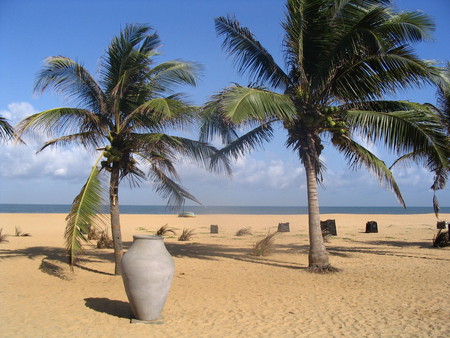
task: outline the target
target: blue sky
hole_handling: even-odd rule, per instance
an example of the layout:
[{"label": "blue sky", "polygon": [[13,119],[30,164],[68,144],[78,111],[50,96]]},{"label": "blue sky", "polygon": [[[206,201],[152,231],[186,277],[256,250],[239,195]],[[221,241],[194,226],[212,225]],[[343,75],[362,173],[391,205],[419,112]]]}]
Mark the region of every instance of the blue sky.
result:
[{"label": "blue sky", "polygon": [[[221,41],[215,34],[213,18],[233,13],[242,24],[248,26],[265,47],[282,64],[281,42],[283,34],[280,24],[284,14],[284,0],[229,0],[225,1],[205,0],[151,0],[105,1],[85,0],[73,1],[31,0],[0,0],[0,79],[0,114],[14,123],[35,112],[66,105],[64,101],[48,93],[36,98],[32,92],[35,76],[47,56],[63,55],[81,62],[92,74],[96,74],[100,58],[112,38],[128,23],[147,23],[157,30],[163,43],[158,61],[177,59],[195,61],[203,65],[203,75],[200,85],[195,89],[183,88],[194,104],[202,104],[211,95],[232,82],[246,84],[248,80],[239,76],[228,58],[221,49]],[[233,179],[208,173],[185,160],[178,163],[183,185],[205,205],[306,205],[306,196],[304,171],[295,154],[284,147],[285,133],[280,129],[272,143],[235,163]],[[53,203],[70,204],[84,183],[94,158],[82,149],[74,147],[56,150],[48,150],[36,155],[35,151],[44,139],[30,139],[26,147],[0,143],[0,203]],[[329,146],[324,151],[323,158],[327,167],[323,186],[318,193],[322,206],[397,206],[396,198],[364,170],[350,171],[341,156]],[[416,46],[420,57],[444,62],[449,59],[450,0],[396,0],[395,5],[402,10],[421,10],[433,16],[437,26],[434,41]],[[408,206],[431,206],[432,194],[430,190],[432,175],[419,166],[396,168],[394,172]],[[121,204],[166,204],[153,191],[151,183],[132,190],[125,183],[120,186]],[[432,87],[399,93],[399,98],[420,102],[435,103],[435,91]],[[372,150],[389,164],[396,157],[377,145],[372,145]],[[439,193],[441,205],[450,206],[450,187]],[[191,137],[197,137],[196,131],[185,132]]]}]

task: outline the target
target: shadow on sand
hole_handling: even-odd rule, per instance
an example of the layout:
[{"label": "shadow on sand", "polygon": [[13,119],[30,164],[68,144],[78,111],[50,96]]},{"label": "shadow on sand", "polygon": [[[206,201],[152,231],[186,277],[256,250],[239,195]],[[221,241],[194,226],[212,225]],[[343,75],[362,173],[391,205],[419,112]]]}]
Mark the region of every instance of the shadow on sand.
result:
[{"label": "shadow on sand", "polygon": [[116,300],[111,300],[107,298],[84,298],[85,306],[89,308],[98,312],[105,313],[116,317],[130,319],[132,316],[132,312],[129,304],[130,303]]}]

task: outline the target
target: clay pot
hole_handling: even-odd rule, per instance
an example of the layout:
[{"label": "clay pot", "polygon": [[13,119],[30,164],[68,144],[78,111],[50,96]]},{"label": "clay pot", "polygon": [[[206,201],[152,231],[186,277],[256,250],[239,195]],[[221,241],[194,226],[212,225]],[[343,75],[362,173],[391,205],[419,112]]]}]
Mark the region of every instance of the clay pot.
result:
[{"label": "clay pot", "polygon": [[160,315],[168,295],[174,274],[174,262],[172,257],[167,250],[161,236],[143,235],[135,235],[133,238],[133,243],[129,250],[124,254],[121,263],[124,287],[135,318],[142,321],[154,321],[160,319]]}]

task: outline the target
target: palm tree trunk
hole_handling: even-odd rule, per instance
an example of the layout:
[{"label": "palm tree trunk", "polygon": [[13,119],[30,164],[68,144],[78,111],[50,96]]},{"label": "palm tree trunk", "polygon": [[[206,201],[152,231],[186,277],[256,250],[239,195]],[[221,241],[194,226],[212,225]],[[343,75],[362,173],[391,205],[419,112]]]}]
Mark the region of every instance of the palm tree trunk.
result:
[{"label": "palm tree trunk", "polygon": [[119,178],[120,169],[117,163],[114,163],[112,168],[110,182],[110,205],[111,225],[112,235],[114,246],[115,271],[115,275],[121,275],[121,266],[120,264],[123,253],[123,248],[122,243],[120,223],[119,202],[118,196]]},{"label": "palm tree trunk", "polygon": [[309,225],[309,238],[310,242],[309,257],[309,269],[315,271],[329,270],[330,266],[328,253],[324,244],[320,223],[320,217],[317,187],[317,176],[315,168],[311,160],[310,156],[307,155],[304,162],[305,172],[306,170],[307,185],[308,203]]}]

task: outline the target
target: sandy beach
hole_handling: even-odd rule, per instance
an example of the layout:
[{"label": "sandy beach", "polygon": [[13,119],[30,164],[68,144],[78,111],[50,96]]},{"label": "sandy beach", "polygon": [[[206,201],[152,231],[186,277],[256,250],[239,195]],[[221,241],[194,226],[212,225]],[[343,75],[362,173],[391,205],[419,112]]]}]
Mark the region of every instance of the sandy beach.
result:
[{"label": "sandy beach", "polygon": [[[176,236],[165,239],[166,246],[174,258],[176,270],[172,287],[163,312],[163,325],[130,324],[131,312],[121,278],[113,275],[114,268],[112,250],[89,247],[73,274],[66,264],[63,235],[65,224],[65,214],[0,214],[1,227],[9,242],[0,244],[0,337],[276,337],[450,337],[450,248],[433,248],[431,242],[436,230],[435,215],[322,215],[321,219],[336,219],[337,235],[330,238],[327,244],[332,265],[342,270],[338,273],[320,275],[307,272],[308,235],[306,215],[201,215],[194,218],[179,218],[174,215],[122,215],[122,230],[125,249],[131,245],[133,234],[153,234],[156,229],[166,224],[180,232],[184,228],[195,229],[195,235],[190,242],[179,242]],[[277,234],[274,253],[265,257],[250,256],[252,245],[270,230],[275,231],[279,222],[289,222],[291,232]],[[371,220],[378,222],[378,233],[365,233],[365,223]],[[254,235],[237,237],[235,231],[249,226]],[[32,235],[28,237],[14,237],[15,226]],[[219,234],[210,234],[210,224],[219,225]],[[450,214],[441,214],[441,219],[450,221]]]}]

